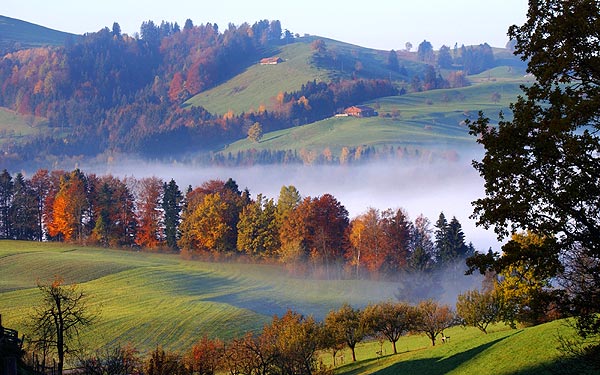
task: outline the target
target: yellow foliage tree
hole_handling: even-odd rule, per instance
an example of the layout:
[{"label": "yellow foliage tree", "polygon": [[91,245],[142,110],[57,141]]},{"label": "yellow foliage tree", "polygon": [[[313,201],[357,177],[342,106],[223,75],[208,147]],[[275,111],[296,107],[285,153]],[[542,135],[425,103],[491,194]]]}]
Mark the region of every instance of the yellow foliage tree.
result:
[{"label": "yellow foliage tree", "polygon": [[193,250],[208,251],[215,250],[220,251],[224,249],[224,238],[229,228],[225,220],[228,207],[227,203],[223,201],[218,193],[207,194],[197,206],[183,215],[180,227],[182,235],[178,245],[185,250]]}]

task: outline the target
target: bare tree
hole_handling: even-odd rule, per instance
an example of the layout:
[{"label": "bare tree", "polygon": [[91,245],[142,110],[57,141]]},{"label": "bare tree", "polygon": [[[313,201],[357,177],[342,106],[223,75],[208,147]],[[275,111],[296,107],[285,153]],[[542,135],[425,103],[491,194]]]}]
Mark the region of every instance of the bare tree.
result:
[{"label": "bare tree", "polygon": [[57,374],[62,375],[63,371],[65,356],[75,352],[81,347],[80,340],[80,334],[83,329],[89,326],[97,319],[98,315],[92,311],[88,304],[88,295],[79,289],[76,284],[66,285],[61,277],[57,277],[49,284],[38,283],[38,287],[42,294],[42,301],[34,310],[30,317],[30,329],[32,333],[32,343],[36,349],[41,351],[45,354],[55,353],[58,357]]}]

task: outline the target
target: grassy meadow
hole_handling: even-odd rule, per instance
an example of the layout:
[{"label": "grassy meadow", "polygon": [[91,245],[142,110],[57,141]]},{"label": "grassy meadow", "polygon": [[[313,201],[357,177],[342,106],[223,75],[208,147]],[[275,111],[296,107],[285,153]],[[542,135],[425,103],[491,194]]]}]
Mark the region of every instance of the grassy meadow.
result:
[{"label": "grassy meadow", "polygon": [[275,99],[279,92],[289,92],[297,90],[305,83],[312,80],[323,81],[329,81],[329,72],[313,66],[310,61],[312,54],[309,40],[290,44],[269,52],[268,55],[281,57],[285,62],[275,65],[261,65],[257,62],[238,75],[220,85],[199,94],[189,99],[184,105],[202,106],[212,113],[221,115],[231,110],[236,114],[243,112],[256,111],[262,104],[268,109],[274,108],[276,104]]},{"label": "grassy meadow", "polygon": [[40,134],[47,134],[49,130],[46,119],[32,116],[24,116],[16,113],[16,112],[0,107],[0,144],[6,142],[17,142],[33,135]]},{"label": "grassy meadow", "polygon": [[[513,81],[488,81],[457,89],[436,90],[382,98],[365,103],[376,108],[380,116],[371,118],[333,117],[307,125],[266,133],[259,143],[244,139],[228,145],[222,152],[226,154],[252,149],[261,150],[313,150],[320,152],[329,147],[334,155],[339,155],[342,147],[398,145],[414,148],[440,150],[460,150],[475,147],[474,138],[468,134],[468,129],[464,121],[468,119],[475,120],[480,109],[490,117],[492,124],[499,120],[498,114],[502,111],[506,117],[510,117],[509,103],[515,100],[520,91],[519,86],[526,81],[516,78],[513,73]],[[505,74],[508,67],[493,70],[496,75]],[[500,98],[492,99],[494,93],[498,93]]]},{"label": "grassy meadow", "polygon": [[25,317],[39,297],[36,280],[49,281],[56,275],[62,275],[66,281],[79,283],[92,297],[94,308],[101,312],[101,318],[85,339],[97,346],[120,342],[135,342],[140,349],[147,350],[160,344],[170,349],[187,349],[201,336],[232,338],[250,330],[258,330],[276,314],[282,316],[289,308],[321,319],[329,310],[347,303],[357,306],[394,297],[397,287],[394,283],[347,280],[316,280],[292,278],[278,266],[226,263],[211,263],[185,260],[175,255],[104,249],[71,245],[7,241],[0,241],[0,310],[5,325],[23,331]]},{"label": "grassy meadow", "polygon": [[[56,275],[62,275],[66,281],[78,283],[91,297],[91,310],[100,313],[98,321],[83,338],[90,348],[120,344],[132,343],[144,353],[160,345],[170,350],[184,351],[205,335],[226,340],[249,331],[259,330],[276,314],[280,316],[289,308],[320,319],[330,310],[346,302],[356,306],[393,298],[396,287],[393,283],[349,280],[310,280],[289,277],[281,268],[267,265],[228,263],[211,263],[183,259],[177,255],[85,247],[69,244],[25,242],[0,240],[0,311],[3,325],[28,335],[24,324],[27,315],[40,298],[36,285],[37,280],[49,281]],[[367,341],[356,346],[357,362],[351,362],[351,351],[345,348],[337,357],[335,373],[348,375],[413,373],[444,374],[550,374],[557,369],[559,335],[571,336],[572,332],[563,320],[538,326],[515,330],[503,325],[493,326],[487,336],[474,328],[452,327],[444,333],[451,338],[450,342],[432,347],[429,339],[422,335],[406,335],[397,342],[398,354],[394,355],[390,342]],[[319,357],[326,365],[333,365],[331,352],[322,352]]]},{"label": "grassy meadow", "polygon": [[[356,64],[359,60],[362,66],[359,73],[359,78],[382,78],[395,80],[408,79],[399,74],[390,72],[386,65],[388,52],[375,50],[357,46],[325,38],[311,37],[302,37],[291,43],[265,52],[265,56],[272,57],[278,56],[282,58],[283,62],[276,65],[261,65],[257,62],[240,74],[213,88],[191,98],[183,105],[202,106],[212,113],[222,115],[230,110],[237,114],[244,112],[255,111],[263,104],[267,110],[272,110],[277,108],[276,98],[279,92],[291,92],[299,90],[303,84],[313,80],[329,82],[333,79],[351,79],[354,72]],[[334,61],[327,66],[320,66],[314,62],[312,58],[314,53],[310,44],[316,39],[321,39],[326,43],[326,48],[336,56]],[[409,60],[402,60],[402,64],[413,71],[423,69],[423,65]]]},{"label": "grassy meadow", "polygon": [[[573,366],[575,363],[561,363],[562,353],[557,349],[559,345],[559,336],[571,336],[573,332],[564,319],[534,327],[515,329],[502,325],[493,326],[487,335],[474,328],[453,327],[444,332],[450,337],[449,343],[438,342],[434,348],[428,339],[421,335],[410,335],[401,337],[397,344],[398,354],[394,355],[391,344],[384,341],[382,356],[377,356],[376,352],[380,350],[380,342],[361,343],[357,348],[357,363],[347,363],[352,358],[349,350],[344,350],[344,364],[337,363],[336,374],[353,375],[373,374],[384,375],[407,374],[426,374],[430,375],[453,374],[503,375],[516,374],[526,375],[541,374],[555,374],[564,373],[564,366]],[[322,357],[331,363],[331,353]]]}]

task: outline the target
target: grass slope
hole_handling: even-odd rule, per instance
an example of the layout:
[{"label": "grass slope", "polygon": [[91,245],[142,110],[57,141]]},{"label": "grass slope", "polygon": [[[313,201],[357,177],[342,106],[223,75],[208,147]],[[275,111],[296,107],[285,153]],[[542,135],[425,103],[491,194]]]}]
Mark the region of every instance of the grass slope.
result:
[{"label": "grass slope", "polygon": [[43,118],[31,116],[23,116],[5,108],[0,107],[0,145],[6,142],[19,142],[28,139],[28,137],[38,134],[46,134],[50,132],[50,130],[47,125],[47,120]]},{"label": "grass slope", "polygon": [[398,286],[393,283],[345,280],[320,281],[291,278],[278,267],[262,265],[214,263],[183,260],[175,255],[154,254],[82,247],[72,245],[0,241],[0,310],[5,325],[23,331],[25,317],[39,298],[35,280],[47,281],[60,274],[68,281],[78,283],[93,296],[94,306],[101,311],[101,320],[85,338],[96,347],[117,342],[134,342],[142,350],[149,350],[159,344],[171,349],[188,349],[199,337],[206,335],[225,339],[240,335],[245,332],[259,329],[276,314],[281,316],[289,308],[321,319],[331,309],[347,302],[358,307],[373,301],[393,298]]},{"label": "grass slope", "polygon": [[[389,145],[428,149],[462,149],[474,146],[474,139],[468,133],[464,120],[476,118],[478,111],[483,110],[491,119],[492,123],[498,120],[498,114],[501,110],[510,117],[509,103],[515,100],[520,91],[519,85],[527,82],[517,73],[507,74],[508,67],[499,67],[476,79],[482,82],[465,88],[430,91],[383,98],[365,104],[377,107],[381,116],[369,118],[333,117],[315,123],[264,134],[263,140],[258,143],[245,139],[228,145],[223,151],[224,154],[254,149],[259,150],[296,150],[308,149],[320,152],[329,147],[333,154],[339,156],[342,147],[373,146]],[[501,96],[496,102],[492,98],[493,93],[497,93]],[[492,80],[495,75],[506,78]]]},{"label": "grass slope", "polygon": [[[105,345],[132,343],[144,353],[159,345],[172,350],[187,350],[203,335],[228,339],[248,331],[259,330],[276,314],[281,315],[289,308],[321,318],[329,309],[338,308],[344,301],[358,307],[372,301],[391,299],[397,287],[390,283],[365,281],[316,281],[290,278],[278,268],[264,265],[213,263],[184,260],[177,256],[95,248],[63,244],[10,241],[0,241],[0,311],[5,326],[18,329],[21,334],[26,333],[24,322],[33,305],[38,303],[40,295],[35,285],[37,280],[48,280],[59,273],[65,280],[78,283],[92,298],[92,308],[101,313],[100,319],[83,338],[92,348]],[[346,375],[373,374],[389,375],[403,373],[428,374],[553,374],[559,369],[558,335],[573,335],[563,320],[535,327],[513,330],[501,325],[493,326],[487,336],[474,328],[453,327],[444,332],[451,337],[451,342],[433,347],[424,335],[406,335],[397,342],[398,354],[393,355],[390,342],[367,341],[356,346],[357,362],[352,363],[349,348],[340,353],[346,359],[343,363],[338,359],[334,373]],[[323,351],[320,355],[325,364],[333,365],[331,354]],[[376,354],[381,349],[383,357]]]},{"label": "grass slope", "polygon": [[[276,108],[276,97],[279,92],[292,92],[300,89],[306,82],[315,80],[328,82],[338,78],[351,78],[355,73],[361,78],[379,78],[397,80],[405,78],[387,68],[387,52],[370,49],[319,37],[325,42],[328,50],[334,53],[337,59],[326,66],[320,66],[314,63],[312,57],[314,53],[310,44],[318,37],[303,37],[290,44],[281,46],[265,53],[265,57],[279,56],[285,61],[276,65],[261,65],[257,62],[242,73],[214,88],[201,93],[188,100],[185,105],[202,106],[212,113],[223,114],[231,110],[236,114],[256,110],[263,104],[268,110]],[[423,64],[401,59],[401,64],[410,71],[423,70]],[[356,72],[356,64],[360,61],[360,70]]]},{"label": "grass slope", "polygon": [[0,52],[6,47],[17,47],[20,49],[44,46],[49,45],[64,45],[67,40],[79,37],[76,35],[55,30],[24,21],[0,15]]},{"label": "grass slope", "polygon": [[309,80],[328,81],[328,72],[315,67],[309,62],[312,54],[309,41],[301,41],[292,44],[283,46],[277,50],[271,51],[268,55],[281,57],[285,62],[275,65],[264,65],[256,64],[250,67],[240,74],[220,85],[197,95],[187,101],[185,105],[202,106],[210,112],[216,114],[223,114],[231,110],[236,114],[258,109],[261,104],[270,109],[275,105],[275,98],[279,92],[289,92],[297,90]]},{"label": "grass slope", "polygon": [[[560,335],[570,337],[574,332],[563,320],[528,328],[514,330],[502,325],[494,326],[487,336],[474,328],[452,327],[445,332],[452,339],[446,344],[438,343],[434,348],[423,335],[411,335],[402,337],[397,344],[399,354],[393,356],[390,342],[385,342],[383,346],[384,357],[378,358],[376,352],[380,350],[380,344],[376,342],[362,343],[357,348],[357,363],[347,363],[350,358],[349,349],[344,352],[345,364],[337,366],[336,374],[352,375],[373,374],[384,375],[407,374],[426,374],[430,375],[447,374],[520,374],[525,375],[562,373],[561,368],[564,364],[559,362],[562,354],[557,350]],[[331,363],[331,355],[323,357]]]}]

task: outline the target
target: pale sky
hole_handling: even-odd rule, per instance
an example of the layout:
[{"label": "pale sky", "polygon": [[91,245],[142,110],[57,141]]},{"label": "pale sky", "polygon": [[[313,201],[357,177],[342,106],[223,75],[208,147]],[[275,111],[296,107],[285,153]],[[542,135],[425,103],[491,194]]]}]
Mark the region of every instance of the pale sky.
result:
[{"label": "pale sky", "polygon": [[365,47],[388,50],[404,48],[406,42],[411,42],[416,50],[419,43],[426,39],[437,49],[444,44],[452,48],[455,43],[469,45],[486,42],[494,47],[504,47],[508,39],[506,35],[509,25],[524,23],[527,9],[527,0],[375,0],[361,2],[334,0],[303,0],[299,1],[273,0],[148,0],[144,1],[122,0],[1,0],[0,5],[0,15],[23,20],[58,30],[79,34],[97,31],[106,26],[111,28],[114,22],[118,22],[123,32],[131,35],[138,31],[142,22],[151,20],[159,24],[162,20],[179,23],[182,28],[187,18],[191,19],[195,25],[206,23],[217,23],[222,31],[231,23],[238,25],[244,22],[251,24],[262,19],[281,20],[282,28],[301,35],[308,34],[322,36]]}]

